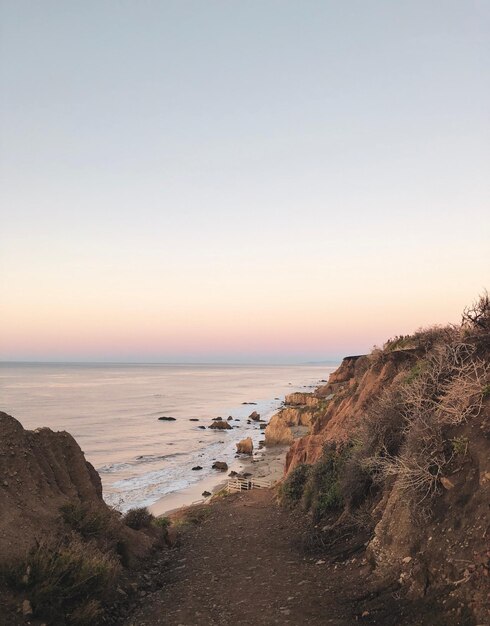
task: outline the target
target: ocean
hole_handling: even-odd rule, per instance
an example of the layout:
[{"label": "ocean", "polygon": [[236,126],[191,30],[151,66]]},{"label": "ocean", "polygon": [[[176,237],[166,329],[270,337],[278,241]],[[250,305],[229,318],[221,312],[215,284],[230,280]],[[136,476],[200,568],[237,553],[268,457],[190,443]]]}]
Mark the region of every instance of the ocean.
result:
[{"label": "ocean", "polygon": [[[150,506],[166,495],[181,491],[217,474],[211,467],[213,460],[222,460],[231,465],[235,458],[235,442],[250,435],[256,444],[264,436],[257,423],[247,424],[247,416],[256,409],[266,421],[280,407],[285,395],[294,391],[308,391],[325,379],[334,368],[323,365],[173,365],[151,364],[24,364],[2,363],[0,367],[0,408],[20,421],[25,428],[32,429],[45,426],[55,430],[66,430],[75,437],[86,456],[101,475],[105,502],[123,511],[138,506]],[[233,430],[214,431],[207,428],[218,415],[226,419],[231,415]],[[159,421],[160,416],[176,417],[175,421]],[[191,469],[198,465],[204,468],[198,472]]]}]

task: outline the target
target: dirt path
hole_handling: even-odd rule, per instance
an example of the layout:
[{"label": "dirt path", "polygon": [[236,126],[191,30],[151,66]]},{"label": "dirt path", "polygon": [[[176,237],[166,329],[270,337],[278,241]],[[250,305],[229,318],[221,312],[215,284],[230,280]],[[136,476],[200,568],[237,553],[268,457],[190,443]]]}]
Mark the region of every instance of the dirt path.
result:
[{"label": "dirt path", "polygon": [[201,523],[186,525],[181,541],[162,580],[162,589],[145,598],[142,605],[127,622],[126,626],[151,626],[161,624],[172,626],[303,624],[345,626],[358,623],[391,625],[438,624],[435,618],[417,616],[416,606],[401,604],[393,589],[371,588],[370,569],[361,552],[343,562],[334,562],[326,557],[306,555],[298,544],[297,539],[301,532],[301,518],[276,505],[270,492],[257,491],[225,498],[205,509]]}]

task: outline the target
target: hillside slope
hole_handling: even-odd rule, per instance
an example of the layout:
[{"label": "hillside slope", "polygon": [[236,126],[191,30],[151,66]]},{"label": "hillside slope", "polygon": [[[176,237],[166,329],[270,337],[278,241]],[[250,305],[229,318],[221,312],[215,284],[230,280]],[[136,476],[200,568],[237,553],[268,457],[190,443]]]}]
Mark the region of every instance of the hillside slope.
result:
[{"label": "hillside slope", "polygon": [[490,307],[484,297],[476,306],[480,306],[479,324],[467,318],[461,327],[433,328],[390,341],[369,355],[346,358],[327,383],[311,394],[318,400],[308,435],[293,442],[287,457],[285,482],[282,491],[284,503],[310,513],[313,522],[312,535],[319,544],[327,543],[339,532],[368,533],[368,555],[371,563],[380,576],[389,576],[400,584],[400,597],[433,599],[443,605],[456,600],[462,623],[476,624],[490,623],[489,537],[490,532]]},{"label": "hillside slope", "polygon": [[113,597],[117,581],[140,563],[162,539],[160,530],[151,527],[138,530],[129,527],[118,513],[107,506],[103,500],[100,478],[72,436],[65,432],[54,432],[46,428],[31,431],[25,430],[19,422],[7,414],[0,412],[0,624],[12,625],[23,622],[22,611],[27,618],[32,614],[49,619],[52,624],[74,624],[93,623],[102,612],[101,607]]}]

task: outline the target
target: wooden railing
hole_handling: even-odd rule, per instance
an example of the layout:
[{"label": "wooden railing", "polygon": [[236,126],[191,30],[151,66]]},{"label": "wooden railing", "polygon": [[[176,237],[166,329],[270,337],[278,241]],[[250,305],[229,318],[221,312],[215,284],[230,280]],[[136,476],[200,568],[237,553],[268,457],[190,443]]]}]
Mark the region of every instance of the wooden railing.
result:
[{"label": "wooden railing", "polygon": [[253,489],[256,488],[260,489],[264,489],[272,487],[273,482],[269,480],[257,478],[232,478],[228,480],[227,487],[228,492],[235,492]]}]

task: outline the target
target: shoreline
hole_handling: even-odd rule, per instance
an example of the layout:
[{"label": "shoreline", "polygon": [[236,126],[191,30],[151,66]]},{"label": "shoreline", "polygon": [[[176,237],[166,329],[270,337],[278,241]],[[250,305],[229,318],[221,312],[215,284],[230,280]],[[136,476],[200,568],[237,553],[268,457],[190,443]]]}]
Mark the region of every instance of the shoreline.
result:
[{"label": "shoreline", "polygon": [[[264,446],[260,449],[254,449],[253,456],[238,455],[234,462],[230,465],[227,471],[221,472],[216,471],[216,476],[207,477],[198,483],[187,488],[167,495],[148,507],[154,516],[164,516],[193,505],[206,504],[219,492],[226,487],[230,472],[249,473],[250,477],[259,478],[271,481],[272,485],[276,484],[283,478],[286,455],[290,447],[289,445],[274,445],[268,447]],[[297,437],[303,436],[309,430],[305,427],[303,432],[298,430]],[[206,490],[212,495],[205,497],[201,494]]]}]

